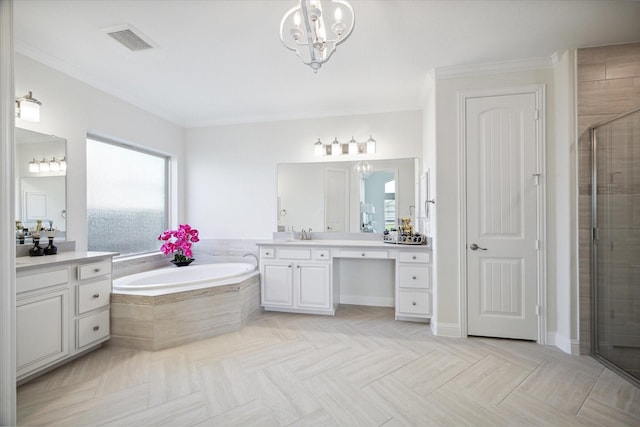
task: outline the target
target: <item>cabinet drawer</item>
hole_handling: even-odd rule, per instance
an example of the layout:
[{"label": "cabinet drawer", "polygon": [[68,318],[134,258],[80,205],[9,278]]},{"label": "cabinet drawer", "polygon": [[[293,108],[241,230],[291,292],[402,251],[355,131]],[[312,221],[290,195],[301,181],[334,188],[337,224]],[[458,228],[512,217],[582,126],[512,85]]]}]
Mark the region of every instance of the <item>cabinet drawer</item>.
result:
[{"label": "cabinet drawer", "polygon": [[430,252],[407,252],[401,251],[398,258],[400,262],[407,263],[431,263],[430,256]]},{"label": "cabinet drawer", "polygon": [[360,250],[340,250],[339,256],[345,258],[358,258],[381,259],[388,259],[388,251]]},{"label": "cabinet drawer", "polygon": [[296,249],[278,248],[277,254],[279,259],[303,260],[311,260],[311,249]]},{"label": "cabinet drawer", "polygon": [[106,260],[108,261],[104,261],[88,264],[78,266],[78,280],[84,280],[103,275],[111,273],[111,260]]},{"label": "cabinet drawer", "polygon": [[314,256],[316,260],[330,260],[330,252],[327,248],[327,250],[322,249],[324,250],[316,250]]},{"label": "cabinet drawer", "polygon": [[107,305],[108,305],[111,291],[111,280],[110,279],[105,279],[92,283],[82,284],[78,286],[78,315]]},{"label": "cabinet drawer", "polygon": [[399,287],[406,288],[421,288],[426,289],[430,288],[430,270],[428,266],[400,266],[399,271]]},{"label": "cabinet drawer", "polygon": [[430,293],[423,291],[400,291],[397,303],[398,305],[398,313],[412,315],[431,315]]},{"label": "cabinet drawer", "polygon": [[67,283],[69,278],[69,271],[66,267],[65,269],[59,269],[51,271],[20,276],[16,278],[16,292],[19,293],[46,287]]},{"label": "cabinet drawer", "polygon": [[99,313],[79,319],[78,322],[78,349],[106,337],[109,335],[109,322],[110,318],[108,309]]},{"label": "cabinet drawer", "polygon": [[260,257],[263,258],[274,258],[275,256],[275,248],[271,247],[261,247],[260,250]]}]

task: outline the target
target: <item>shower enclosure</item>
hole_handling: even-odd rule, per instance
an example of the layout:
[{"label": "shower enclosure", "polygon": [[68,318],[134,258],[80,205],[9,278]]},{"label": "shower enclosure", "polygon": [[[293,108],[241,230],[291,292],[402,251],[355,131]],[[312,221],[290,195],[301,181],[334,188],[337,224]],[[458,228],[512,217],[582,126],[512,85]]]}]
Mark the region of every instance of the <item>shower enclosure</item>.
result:
[{"label": "shower enclosure", "polygon": [[592,291],[592,351],[594,356],[635,383],[640,385],[640,107],[591,129],[592,153],[592,207],[593,229]]}]

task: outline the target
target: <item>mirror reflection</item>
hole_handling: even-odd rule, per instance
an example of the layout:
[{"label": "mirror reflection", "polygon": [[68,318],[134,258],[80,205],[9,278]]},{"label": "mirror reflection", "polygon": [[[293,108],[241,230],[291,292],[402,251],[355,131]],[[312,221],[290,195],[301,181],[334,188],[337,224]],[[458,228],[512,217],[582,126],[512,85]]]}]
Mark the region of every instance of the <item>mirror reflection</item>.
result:
[{"label": "mirror reflection", "polygon": [[397,228],[398,218],[409,217],[414,221],[417,181],[417,158],[384,160],[278,164],[278,231],[291,231],[291,226],[296,231],[311,229],[315,232],[356,232],[381,233],[386,229]]},{"label": "mirror reflection", "polygon": [[[66,240],[66,140],[62,138],[44,134],[16,127],[15,131],[16,149],[16,161],[15,170],[16,174],[15,191],[15,215],[16,225],[20,224],[25,235],[25,244],[31,241],[29,235],[40,220],[43,227],[56,229],[55,240]],[[21,243],[16,239],[17,244]]]}]

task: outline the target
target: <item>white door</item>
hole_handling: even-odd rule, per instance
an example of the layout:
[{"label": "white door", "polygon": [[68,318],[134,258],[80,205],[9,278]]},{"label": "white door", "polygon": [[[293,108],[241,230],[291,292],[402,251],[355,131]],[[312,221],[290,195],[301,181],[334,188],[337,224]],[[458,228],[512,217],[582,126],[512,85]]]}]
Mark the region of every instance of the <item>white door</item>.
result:
[{"label": "white door", "polygon": [[327,169],[325,177],[325,231],[334,232],[347,232],[348,216],[349,187],[348,185],[348,171],[340,169]]},{"label": "white door", "polygon": [[536,340],[538,336],[538,319],[536,313],[539,269],[536,244],[538,239],[537,194],[539,184],[536,127],[536,95],[532,93],[472,98],[466,99],[466,141],[467,179],[466,184],[467,230],[467,333],[471,335]]}]

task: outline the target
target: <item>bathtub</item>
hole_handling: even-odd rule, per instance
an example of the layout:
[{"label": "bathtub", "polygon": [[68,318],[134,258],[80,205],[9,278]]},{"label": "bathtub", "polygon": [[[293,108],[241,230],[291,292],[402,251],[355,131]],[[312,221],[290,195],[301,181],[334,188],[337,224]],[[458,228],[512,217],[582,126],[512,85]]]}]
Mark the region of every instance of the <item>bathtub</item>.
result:
[{"label": "bathtub", "polygon": [[241,329],[254,315],[260,312],[260,276],[254,264],[236,263],[192,265],[186,267],[168,267],[122,277],[114,280],[111,298],[111,345],[154,351],[237,331]]},{"label": "bathtub", "polygon": [[130,275],[113,280],[113,293],[154,296],[195,290],[217,286],[222,286],[241,282],[259,273],[253,264],[245,263],[218,263],[214,264],[191,265],[187,267],[168,267]]}]

